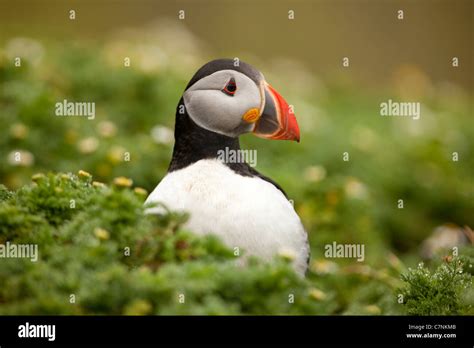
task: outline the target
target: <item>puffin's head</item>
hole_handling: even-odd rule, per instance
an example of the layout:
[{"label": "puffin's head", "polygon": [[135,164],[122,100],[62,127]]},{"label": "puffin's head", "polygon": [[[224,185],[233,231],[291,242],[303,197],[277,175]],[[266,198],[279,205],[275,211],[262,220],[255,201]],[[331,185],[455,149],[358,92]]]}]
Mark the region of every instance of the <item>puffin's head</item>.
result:
[{"label": "puffin's head", "polygon": [[197,125],[210,131],[234,138],[245,133],[252,132],[257,136],[270,139],[293,140],[299,141],[300,137],[298,125],[292,109],[283,98],[265,80],[261,72],[241,61],[238,66],[234,66],[234,60],[228,59],[220,59],[209,62],[199,69],[188,84],[183,96],[184,104],[188,115]]}]

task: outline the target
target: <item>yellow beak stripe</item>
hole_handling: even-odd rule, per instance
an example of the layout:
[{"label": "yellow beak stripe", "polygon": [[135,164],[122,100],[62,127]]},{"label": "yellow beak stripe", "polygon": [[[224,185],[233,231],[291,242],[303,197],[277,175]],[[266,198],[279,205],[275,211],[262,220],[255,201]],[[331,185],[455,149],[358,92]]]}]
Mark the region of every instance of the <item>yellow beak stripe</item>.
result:
[{"label": "yellow beak stripe", "polygon": [[260,112],[258,108],[251,108],[243,115],[242,119],[248,123],[254,123],[258,120],[260,116]]}]

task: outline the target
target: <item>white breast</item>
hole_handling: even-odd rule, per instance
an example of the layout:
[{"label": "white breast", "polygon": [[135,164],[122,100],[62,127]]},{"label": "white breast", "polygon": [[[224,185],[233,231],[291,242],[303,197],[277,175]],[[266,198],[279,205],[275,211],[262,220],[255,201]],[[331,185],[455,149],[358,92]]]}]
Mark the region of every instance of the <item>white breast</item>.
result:
[{"label": "white breast", "polygon": [[[293,254],[295,258],[294,264],[297,271],[302,274],[306,270],[309,251],[306,234],[299,218],[290,202],[286,198],[274,185],[257,177],[245,177],[234,172],[220,161],[208,159],[199,161],[185,168],[167,174],[147,199],[145,203],[160,202],[173,211],[185,211],[191,214],[186,226],[189,230],[197,234],[216,234],[231,248],[237,247],[244,250],[246,254],[258,256],[263,259],[268,260],[275,254],[281,252],[288,252]],[[148,213],[162,213],[161,208],[149,208]]]}]

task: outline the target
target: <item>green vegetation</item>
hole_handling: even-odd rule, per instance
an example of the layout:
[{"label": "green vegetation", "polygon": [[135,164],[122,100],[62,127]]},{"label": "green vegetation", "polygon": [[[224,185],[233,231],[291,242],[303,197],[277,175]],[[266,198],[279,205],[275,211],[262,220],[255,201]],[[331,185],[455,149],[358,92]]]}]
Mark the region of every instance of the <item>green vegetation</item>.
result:
[{"label": "green vegetation", "polygon": [[[293,272],[288,260],[282,257],[269,266],[252,259],[248,267],[236,266],[234,254],[213,237],[198,238],[179,227],[186,217],[173,214],[158,217],[144,214],[143,203],[145,197],[141,189],[132,190],[127,187],[131,182],[121,177],[110,187],[92,181],[89,173],[81,172],[79,178],[72,175],[35,175],[35,184],[27,186],[12,194],[2,190],[3,201],[0,205],[0,241],[18,244],[37,243],[39,247],[39,260],[5,258],[0,271],[0,314],[239,314],[243,313],[254,314],[306,314],[328,312],[333,305],[322,297],[321,293]],[[71,198],[74,202],[71,209]]]},{"label": "green vegetation", "polygon": [[[472,273],[472,243],[459,248],[459,256],[443,262],[443,257],[453,254],[451,248],[440,248],[424,267],[407,270],[420,262],[419,246],[439,225],[474,226],[474,183],[474,129],[472,125],[472,99],[455,87],[405,82],[401,89],[423,103],[421,120],[380,117],[378,104],[389,99],[404,98],[396,84],[380,91],[364,91],[354,84],[336,79],[329,84],[302,78],[295,70],[280,71],[264,65],[256,65],[287,100],[293,103],[303,136],[301,144],[263,140],[244,135],[241,147],[258,149],[258,170],[276,180],[287,192],[309,233],[313,259],[306,279],[300,279],[292,271],[284,254],[268,266],[254,259],[246,268],[235,265],[235,255],[214,238],[199,238],[181,228],[186,217],[172,213],[161,217],[144,215],[143,200],[165,174],[172,151],[175,108],[188,79],[207,58],[165,60],[166,64],[152,64],[163,57],[180,57],[179,52],[168,51],[154,56],[154,43],[110,40],[102,45],[68,44],[42,46],[26,40],[0,48],[0,183],[0,243],[38,243],[40,260],[0,258],[0,314],[9,314],[323,314],[473,314]],[[331,242],[365,244],[365,260],[324,258],[324,245]],[[64,100],[96,103],[96,118],[55,116],[55,104]],[[130,52],[140,52],[131,57],[131,67],[123,67],[123,57]],[[21,68],[12,64],[15,55],[22,56]],[[349,153],[350,161],[343,161],[343,152]],[[179,294],[185,294],[185,304],[180,303]],[[403,209],[398,208],[398,199],[403,199]],[[453,162],[453,151],[460,159]]]},{"label": "green vegetation", "polygon": [[401,291],[408,314],[419,315],[434,315],[473,314],[474,302],[474,288],[472,282],[472,274],[474,273],[473,258],[465,256],[458,258],[453,258],[449,256],[445,260],[433,273],[426,269],[422,263],[414,270],[410,269],[408,273],[403,275],[402,278],[406,285]]},{"label": "green vegetation", "polygon": [[[110,187],[94,181],[89,173],[81,171],[78,177],[70,174],[36,174],[33,183],[13,193],[2,187],[0,209],[0,243],[37,244],[40,250],[37,262],[27,258],[3,258],[0,270],[0,314],[284,314],[333,314],[342,310],[349,314],[400,313],[404,308],[397,308],[394,291],[400,283],[396,276],[401,265],[392,254],[386,269],[376,270],[368,266],[349,266],[339,269],[336,263],[321,260],[313,262],[308,279],[302,279],[293,272],[288,257],[284,255],[276,258],[274,263],[264,264],[253,258],[246,267],[236,265],[234,254],[214,237],[199,238],[181,228],[186,216],[170,213],[162,216],[146,215],[142,206],[147,193],[141,188],[130,189],[131,180],[118,177]],[[472,259],[465,258],[464,263],[458,258],[442,265],[434,274],[422,267],[401,277],[406,283],[402,293],[409,314],[444,314],[469,313],[473,306],[461,301],[462,296],[472,295]],[[471,272],[461,272],[463,268]]]}]

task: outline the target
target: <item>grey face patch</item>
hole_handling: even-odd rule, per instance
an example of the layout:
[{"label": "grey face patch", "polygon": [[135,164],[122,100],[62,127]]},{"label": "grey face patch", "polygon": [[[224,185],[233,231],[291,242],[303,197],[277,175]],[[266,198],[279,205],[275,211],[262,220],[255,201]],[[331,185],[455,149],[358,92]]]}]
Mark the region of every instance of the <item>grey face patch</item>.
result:
[{"label": "grey face patch", "polygon": [[[221,70],[203,78],[195,83],[185,91],[183,98],[187,112],[193,121],[201,127],[208,130],[231,137],[236,137],[253,129],[253,125],[243,121],[242,117],[249,110],[253,108],[259,109],[261,105],[261,97],[258,85],[251,79],[247,76],[235,70]],[[235,95],[231,96],[222,91],[231,78],[235,79],[236,87]]]}]

